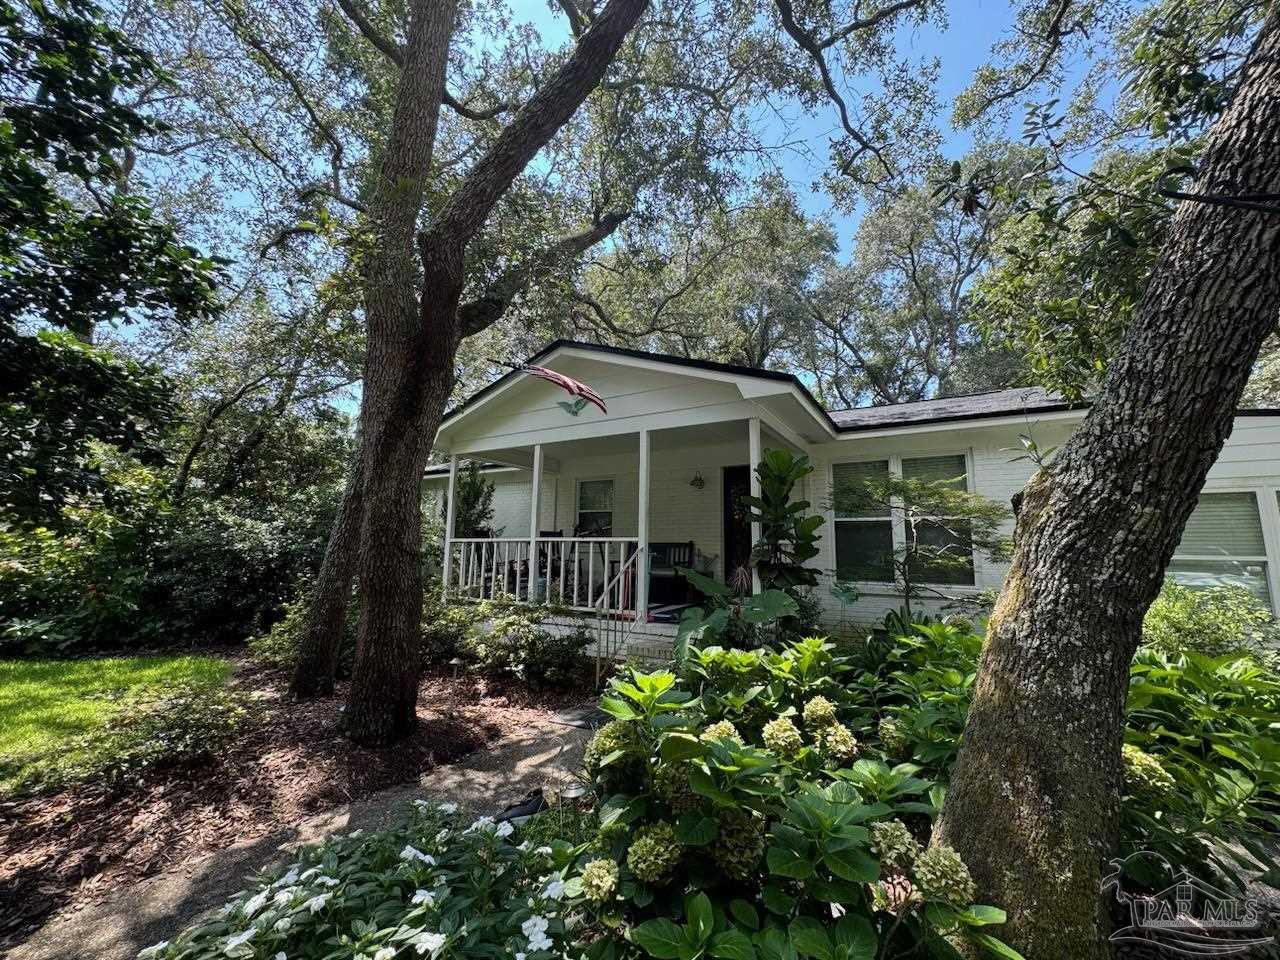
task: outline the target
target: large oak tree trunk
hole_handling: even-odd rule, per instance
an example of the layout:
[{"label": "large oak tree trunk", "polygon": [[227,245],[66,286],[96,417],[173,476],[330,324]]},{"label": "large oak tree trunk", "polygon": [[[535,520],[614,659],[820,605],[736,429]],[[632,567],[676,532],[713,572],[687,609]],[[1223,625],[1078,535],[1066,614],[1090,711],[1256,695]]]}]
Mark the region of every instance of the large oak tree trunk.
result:
[{"label": "large oak tree trunk", "polygon": [[319,574],[311,594],[307,617],[290,686],[290,694],[297,699],[307,699],[332,694],[337,662],[356,565],[363,514],[364,477],[362,448],[362,437],[358,437],[356,450],[349,468],[342,500],[326,548]]},{"label": "large oak tree trunk", "polygon": [[362,602],[356,660],[346,716],[350,736],[362,743],[387,743],[415,727],[422,603],[420,482],[454,381],[454,362],[463,334],[477,330],[460,316],[466,248],[512,182],[597,85],[649,0],[610,0],[578,41],[573,53],[520,110],[461,183],[414,246],[413,223],[404,224],[403,209],[419,210],[438,110],[444,94],[444,62],[454,15],[445,3],[420,4],[411,27],[391,134],[385,154],[377,204],[382,225],[366,280],[366,313],[369,332],[361,420],[365,436],[364,515],[358,565]]},{"label": "large oak tree trunk", "polygon": [[[962,747],[939,827],[939,839],[954,846],[970,865],[984,901],[1006,907],[1010,920],[1002,935],[1030,960],[1102,957],[1106,952],[1099,890],[1100,864],[1115,850],[1122,771],[1120,756],[1129,667],[1139,642],[1141,625],[1205,480],[1232,426],[1234,411],[1264,338],[1275,328],[1280,302],[1280,215],[1200,202],[1182,202],[1143,301],[1088,417],[1052,463],[1029,481],[1019,509],[1014,559],[990,625]],[[1280,25],[1274,12],[1264,27],[1233,102],[1211,132],[1196,190],[1202,195],[1280,194]]]}]

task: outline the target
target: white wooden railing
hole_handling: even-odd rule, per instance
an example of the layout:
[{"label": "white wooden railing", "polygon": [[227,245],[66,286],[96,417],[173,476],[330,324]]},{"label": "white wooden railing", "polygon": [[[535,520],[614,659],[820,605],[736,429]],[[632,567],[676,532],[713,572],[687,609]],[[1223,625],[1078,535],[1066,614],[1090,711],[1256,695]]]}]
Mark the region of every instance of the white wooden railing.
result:
[{"label": "white wooden railing", "polygon": [[[599,688],[606,665],[612,665],[624,648],[631,633],[643,619],[636,614],[634,593],[637,571],[647,570],[647,565],[644,561],[645,547],[638,546],[622,564],[617,572],[605,585],[596,607],[595,648],[595,686]],[[632,586],[631,611],[618,611],[609,609],[608,602],[612,593],[621,591],[629,582]]]},{"label": "white wooden railing", "polygon": [[640,550],[638,538],[594,537],[538,537],[531,540],[527,538],[455,538],[446,542],[445,555],[448,589],[459,597],[478,600],[493,599],[504,595],[521,603],[549,603],[596,615],[637,616],[637,571],[644,569],[636,560]]}]

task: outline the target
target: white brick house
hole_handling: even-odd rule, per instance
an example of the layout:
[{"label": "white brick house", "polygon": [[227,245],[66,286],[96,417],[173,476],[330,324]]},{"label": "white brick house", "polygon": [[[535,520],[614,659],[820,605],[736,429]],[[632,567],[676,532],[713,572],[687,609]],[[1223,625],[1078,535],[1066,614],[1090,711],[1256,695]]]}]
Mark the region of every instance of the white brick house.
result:
[{"label": "white brick house", "polygon": [[[901,525],[884,518],[835,516],[828,506],[833,481],[858,470],[913,475],[966,476],[970,490],[1006,503],[1034,469],[1027,461],[1013,462],[1019,434],[1030,433],[1043,449],[1064,443],[1086,412],[1031,388],[836,412],[822,409],[798,378],[787,374],[558,340],[528,361],[582,381],[605,398],[607,415],[588,403],[575,413],[564,390],[527,374],[512,371],[447,415],[435,444],[452,462],[429,468],[424,482],[428,497],[439,497],[459,461],[478,460],[495,487],[494,517],[487,537],[445,539],[449,586],[478,597],[501,591],[537,601],[548,595],[621,628],[628,642],[672,637],[685,584],[672,582],[671,564],[692,565],[722,580],[741,566],[753,537],[732,500],[754,482],[749,468],[765,449],[782,445],[809,456],[815,468],[802,495],[827,517],[814,566],[822,578],[816,593],[832,630],[876,621],[901,601],[888,577],[867,579],[862,559],[903,538]],[[1280,410],[1241,410],[1170,570],[1172,577],[1194,583],[1240,582],[1275,608],[1280,592]],[[979,556],[945,588],[953,596],[999,588],[1006,569]],[[846,608],[829,589],[835,578],[848,579],[856,567],[861,600]],[[927,599],[916,606],[940,609]]]}]

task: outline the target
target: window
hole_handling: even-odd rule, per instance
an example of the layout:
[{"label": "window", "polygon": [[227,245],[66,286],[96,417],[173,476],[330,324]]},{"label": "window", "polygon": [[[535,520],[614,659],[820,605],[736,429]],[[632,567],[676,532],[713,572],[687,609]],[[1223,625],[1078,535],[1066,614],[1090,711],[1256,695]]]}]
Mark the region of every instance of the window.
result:
[{"label": "window", "polygon": [[576,535],[586,537],[611,537],[613,528],[614,490],[614,481],[609,479],[579,481],[578,489]]},{"label": "window", "polygon": [[1244,587],[1270,606],[1266,551],[1257,497],[1252,491],[1227,493],[1202,493],[1168,569],[1168,577],[1178,583],[1191,587],[1235,585]]},{"label": "window", "polygon": [[[837,511],[835,518],[835,536],[837,577],[842,580],[888,582],[894,581],[892,561],[893,549],[893,524],[888,508],[873,508],[858,514]],[[833,465],[833,479],[835,487],[868,479],[888,477],[890,466],[887,460]]]},{"label": "window", "polygon": [[[902,521],[902,511],[880,508],[856,513],[837,510],[834,519],[837,578],[844,580],[891,583],[895,580],[893,560],[895,549],[906,546],[914,531]],[[912,576],[917,582],[938,584],[971,585],[975,583],[971,542],[964,524],[941,517],[916,521],[914,533],[922,542],[961,562],[920,563],[912,568]],[[956,454],[913,458],[899,458],[832,465],[834,488],[869,478],[898,475],[905,479],[938,481],[962,490],[968,490],[966,455]]]},{"label": "window", "polygon": [[[916,521],[914,534],[937,560],[933,562],[922,561],[912,564],[912,577],[919,582],[952,585],[971,585],[975,584],[972,543],[966,522],[939,518]],[[966,457],[962,454],[902,459],[902,475],[904,479],[935,482],[963,491],[968,490]],[[907,544],[911,545],[913,533],[912,527],[904,524]]]}]

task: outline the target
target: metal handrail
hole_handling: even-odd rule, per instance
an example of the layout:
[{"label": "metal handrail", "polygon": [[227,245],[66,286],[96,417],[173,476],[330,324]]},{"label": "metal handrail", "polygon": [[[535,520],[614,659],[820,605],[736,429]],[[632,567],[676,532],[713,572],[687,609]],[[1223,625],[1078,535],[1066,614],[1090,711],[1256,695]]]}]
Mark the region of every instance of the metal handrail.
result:
[{"label": "metal handrail", "polygon": [[607,608],[607,603],[613,591],[628,573],[640,565],[640,559],[645,552],[645,547],[637,543],[637,548],[621,566],[618,572],[605,586],[597,603],[596,628],[595,686],[599,687],[604,660],[613,661],[647,611],[635,610],[633,617],[625,618],[626,609]]}]

